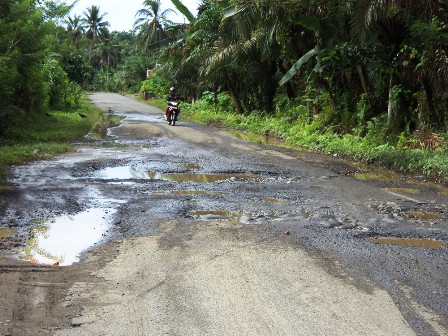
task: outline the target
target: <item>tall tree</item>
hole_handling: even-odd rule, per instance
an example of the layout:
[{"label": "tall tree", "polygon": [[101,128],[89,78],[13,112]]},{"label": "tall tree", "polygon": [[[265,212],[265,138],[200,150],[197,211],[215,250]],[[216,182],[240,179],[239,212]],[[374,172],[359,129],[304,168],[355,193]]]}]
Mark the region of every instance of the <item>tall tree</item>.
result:
[{"label": "tall tree", "polygon": [[167,15],[174,11],[169,9],[162,11],[160,0],[145,0],[143,3],[144,7],[136,12],[136,19],[134,23],[134,30],[137,31],[137,40],[142,50],[149,52],[153,49],[156,43],[168,38],[168,36],[165,30],[166,27],[172,25],[172,23],[167,17]]},{"label": "tall tree", "polygon": [[67,30],[71,36],[71,38],[72,42],[76,44],[82,37],[85,31],[86,26],[85,25],[85,21],[78,15],[76,14],[72,17],[68,17],[65,21],[65,25],[66,23]]},{"label": "tall tree", "polygon": [[104,18],[107,13],[100,14],[100,10],[99,6],[93,5],[85,10],[83,20],[86,25],[86,37],[92,41],[91,45],[89,47],[89,62],[91,62],[92,56],[92,51],[96,44],[100,36],[106,31],[109,25],[109,21],[104,21]]}]

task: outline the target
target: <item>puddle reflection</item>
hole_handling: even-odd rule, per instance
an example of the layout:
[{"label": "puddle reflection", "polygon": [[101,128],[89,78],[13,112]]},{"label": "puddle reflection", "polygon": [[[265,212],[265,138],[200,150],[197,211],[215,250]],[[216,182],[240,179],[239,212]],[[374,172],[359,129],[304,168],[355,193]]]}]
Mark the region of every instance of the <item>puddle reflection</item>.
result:
[{"label": "puddle reflection", "polygon": [[221,174],[214,174],[192,173],[168,173],[148,172],[147,175],[152,179],[157,179],[175,182],[192,182],[207,183],[226,180],[234,178],[251,179],[262,178],[258,175],[244,174],[235,173],[233,174],[229,173]]},{"label": "puddle reflection", "polygon": [[31,231],[30,236],[26,246],[21,249],[19,256],[22,260],[46,264],[53,264],[57,263],[61,266],[69,265],[75,262],[79,261],[79,254],[86,249],[92,246],[101,239],[109,226],[110,216],[117,210],[109,208],[93,208],[72,216],[65,215],[50,221],[45,221],[35,225]]},{"label": "puddle reflection", "polygon": [[155,179],[176,182],[192,182],[207,183],[237,178],[242,179],[252,179],[263,178],[263,176],[253,174],[233,173],[208,174],[204,173],[163,173],[152,171],[146,171],[130,166],[121,166],[119,167],[109,167],[101,170],[95,173],[94,177],[105,179],[119,180],[132,179]]}]

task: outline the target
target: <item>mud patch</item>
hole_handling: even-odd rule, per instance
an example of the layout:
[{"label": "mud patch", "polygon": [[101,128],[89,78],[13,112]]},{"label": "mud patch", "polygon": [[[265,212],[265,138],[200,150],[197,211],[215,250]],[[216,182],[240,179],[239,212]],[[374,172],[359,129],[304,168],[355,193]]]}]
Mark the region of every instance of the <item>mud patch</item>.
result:
[{"label": "mud patch", "polygon": [[117,210],[109,208],[92,208],[73,216],[65,215],[54,219],[50,221],[43,221],[34,224],[29,236],[27,243],[19,252],[19,258],[25,261],[28,261],[45,264],[57,264],[61,266],[71,265],[79,260],[80,253],[92,246],[103,238],[109,226],[110,217]]},{"label": "mud patch", "polygon": [[425,239],[401,238],[391,237],[379,237],[377,238],[370,238],[368,239],[376,243],[381,244],[397,245],[409,247],[417,247],[431,249],[437,249],[445,247],[445,243],[441,241],[437,240]]}]

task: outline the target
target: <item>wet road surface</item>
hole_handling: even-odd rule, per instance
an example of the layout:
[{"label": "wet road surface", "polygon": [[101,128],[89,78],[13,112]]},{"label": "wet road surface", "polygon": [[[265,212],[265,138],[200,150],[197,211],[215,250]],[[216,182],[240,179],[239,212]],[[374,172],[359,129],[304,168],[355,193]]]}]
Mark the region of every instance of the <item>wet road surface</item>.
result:
[{"label": "wet road surface", "polygon": [[2,295],[0,306],[6,307],[0,325],[1,335],[253,335],[448,335],[447,281],[448,193],[444,186],[424,181],[422,177],[411,177],[366,170],[337,158],[250,143],[213,128],[194,124],[182,119],[173,127],[163,120],[163,111],[115,94],[92,94],[91,100],[109,114],[109,118],[126,117],[119,126],[110,128],[106,136],[91,134],[89,138],[76,145],[76,152],[28,165],[16,167],[11,171],[10,184],[1,199],[0,245],[2,249],[0,284]]}]

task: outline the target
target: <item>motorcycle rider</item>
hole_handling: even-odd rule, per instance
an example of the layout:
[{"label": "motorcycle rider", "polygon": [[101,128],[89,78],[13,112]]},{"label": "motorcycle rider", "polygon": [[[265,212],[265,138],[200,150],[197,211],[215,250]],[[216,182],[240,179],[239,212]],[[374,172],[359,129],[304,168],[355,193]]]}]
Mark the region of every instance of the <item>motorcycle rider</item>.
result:
[{"label": "motorcycle rider", "polygon": [[[168,120],[169,118],[169,111],[170,103],[173,102],[178,102],[178,98],[176,94],[176,91],[174,87],[171,87],[169,90],[169,94],[166,100],[167,100],[167,107],[165,113],[165,119]],[[174,117],[172,118],[173,122],[174,123],[177,119],[180,110],[178,106],[176,111],[175,109]],[[170,123],[171,125],[171,120]]]}]

